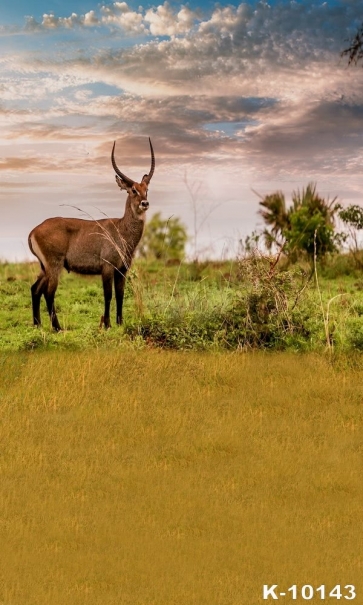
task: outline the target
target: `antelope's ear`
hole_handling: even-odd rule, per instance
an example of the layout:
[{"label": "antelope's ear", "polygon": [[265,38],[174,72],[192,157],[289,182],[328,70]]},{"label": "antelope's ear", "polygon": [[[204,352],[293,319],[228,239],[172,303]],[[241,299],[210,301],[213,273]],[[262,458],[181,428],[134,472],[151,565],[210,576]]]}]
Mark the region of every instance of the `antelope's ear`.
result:
[{"label": "antelope's ear", "polygon": [[125,182],[117,175],[115,175],[116,182],[119,187],[123,190],[127,190],[128,188]]}]

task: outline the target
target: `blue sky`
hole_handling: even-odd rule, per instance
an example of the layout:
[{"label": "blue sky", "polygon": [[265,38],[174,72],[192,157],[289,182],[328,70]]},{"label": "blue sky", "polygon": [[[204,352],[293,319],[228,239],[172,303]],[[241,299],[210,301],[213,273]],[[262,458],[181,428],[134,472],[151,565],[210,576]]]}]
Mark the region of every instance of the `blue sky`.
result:
[{"label": "blue sky", "polygon": [[[183,5],[179,3],[95,2],[88,0],[18,0],[0,9],[0,200],[2,216],[0,227],[0,258],[28,257],[26,237],[33,226],[50,216],[62,215],[83,216],[122,216],[125,201],[115,184],[109,155],[115,138],[119,167],[137,181],[149,167],[148,135],[152,138],[156,154],[156,170],[149,190],[150,214],[160,211],[164,217],[181,216],[191,235],[196,221],[199,251],[219,257],[235,252],[239,240],[249,234],[259,222],[256,190],[264,195],[280,188],[288,198],[293,190],[314,181],[323,195],[340,198],[343,204],[360,203],[363,186],[363,69],[348,66],[339,54],[363,18],[363,0],[324,2],[314,0],[248,3],[191,2]],[[195,192],[195,203],[190,199],[190,186]]]},{"label": "blue sky", "polygon": [[[93,8],[95,10],[103,4],[86,0],[17,0],[13,2],[4,2],[5,6],[0,6],[0,17],[3,23],[13,24],[14,23],[20,24],[24,21],[24,16],[29,15],[33,16],[38,20],[46,13],[53,13],[59,16],[66,17],[74,12],[78,14],[84,14]],[[135,10],[141,5],[148,8],[153,6],[153,2],[146,2],[140,3],[134,0],[127,4]],[[206,10],[212,8],[214,4],[211,0],[203,0],[197,4],[201,9]],[[235,5],[239,3],[234,1],[228,4]],[[174,6],[179,6],[174,2],[169,3]],[[187,5],[195,5],[195,2],[189,3],[188,1]]]},{"label": "blue sky", "polygon": [[87,0],[77,0],[73,2],[72,0],[49,0],[49,2],[45,0],[17,0],[13,2],[3,2],[0,11],[0,17],[4,23],[12,24],[13,23],[21,24],[27,14],[39,19],[43,14],[53,12],[62,16],[67,16],[73,12],[84,13],[89,10],[90,4]]}]

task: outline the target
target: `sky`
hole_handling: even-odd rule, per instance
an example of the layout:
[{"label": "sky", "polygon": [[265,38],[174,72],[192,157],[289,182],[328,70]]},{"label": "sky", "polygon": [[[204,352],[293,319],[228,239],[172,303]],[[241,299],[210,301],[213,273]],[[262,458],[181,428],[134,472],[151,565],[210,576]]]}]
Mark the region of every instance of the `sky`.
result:
[{"label": "sky", "polygon": [[349,66],[340,54],[363,21],[363,0],[306,0],[217,3],[207,0],[178,3],[99,2],[92,0],[14,0],[0,5],[0,260],[34,259],[26,246],[29,231],[50,216],[75,216],[83,218],[117,217],[123,215],[126,194],[117,188],[109,156],[116,139],[116,159],[120,169],[138,183],[150,166],[149,135],[155,148],[156,168],[149,189],[149,217],[157,211],[165,218],[180,217],[190,234],[189,253],[224,259],[237,253],[239,242],[262,224],[258,212],[259,197],[280,189],[290,201],[292,192],[315,181],[319,193],[331,199],[337,195],[343,205],[363,203],[363,71],[361,66]]}]

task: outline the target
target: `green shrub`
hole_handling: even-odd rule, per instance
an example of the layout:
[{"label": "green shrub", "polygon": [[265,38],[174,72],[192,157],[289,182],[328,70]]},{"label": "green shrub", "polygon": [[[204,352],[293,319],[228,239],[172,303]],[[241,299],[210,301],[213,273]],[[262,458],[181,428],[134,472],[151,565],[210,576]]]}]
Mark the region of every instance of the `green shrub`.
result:
[{"label": "green shrub", "polygon": [[348,345],[354,349],[361,351],[363,351],[363,319],[359,318],[354,318],[349,320],[347,327],[347,337]]}]

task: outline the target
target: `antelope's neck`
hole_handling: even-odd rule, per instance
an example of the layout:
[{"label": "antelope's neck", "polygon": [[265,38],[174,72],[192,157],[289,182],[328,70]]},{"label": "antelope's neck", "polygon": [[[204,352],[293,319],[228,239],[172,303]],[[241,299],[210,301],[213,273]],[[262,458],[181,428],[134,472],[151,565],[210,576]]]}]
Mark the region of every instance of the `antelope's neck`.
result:
[{"label": "antelope's neck", "polygon": [[125,212],[124,216],[121,220],[123,228],[122,231],[124,231],[131,243],[132,241],[132,247],[136,248],[142,236],[145,224],[145,213],[136,217],[130,209],[130,212]]}]

